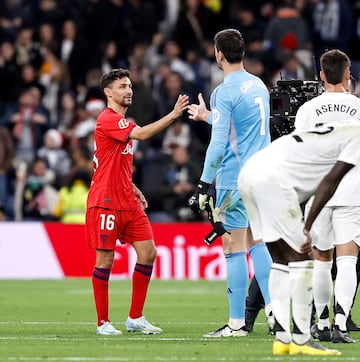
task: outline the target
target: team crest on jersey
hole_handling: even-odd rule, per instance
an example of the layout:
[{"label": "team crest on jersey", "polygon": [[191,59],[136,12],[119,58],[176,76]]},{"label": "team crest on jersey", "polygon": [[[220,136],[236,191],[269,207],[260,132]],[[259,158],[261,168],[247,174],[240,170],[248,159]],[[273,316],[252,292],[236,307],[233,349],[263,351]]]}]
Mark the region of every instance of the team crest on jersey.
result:
[{"label": "team crest on jersey", "polygon": [[104,234],[100,234],[100,239],[103,245],[105,245],[107,243],[109,236],[110,235]]},{"label": "team crest on jersey", "polygon": [[123,118],[119,120],[118,125],[120,129],[124,129],[128,127],[129,123],[129,121],[127,119]]},{"label": "team crest on jersey", "polygon": [[214,124],[218,122],[220,118],[220,113],[217,109],[213,109],[212,112],[212,124]]}]

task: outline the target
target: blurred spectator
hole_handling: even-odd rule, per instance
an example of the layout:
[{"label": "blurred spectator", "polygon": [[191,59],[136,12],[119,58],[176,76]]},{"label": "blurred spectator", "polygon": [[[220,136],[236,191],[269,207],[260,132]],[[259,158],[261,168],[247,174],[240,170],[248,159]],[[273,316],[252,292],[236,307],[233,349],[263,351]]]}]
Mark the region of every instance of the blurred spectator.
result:
[{"label": "blurred spectator", "polygon": [[35,43],[33,38],[34,34],[34,29],[29,26],[20,29],[17,36],[15,43],[16,51],[16,61],[17,65],[22,66],[29,64],[33,65],[38,70],[42,61],[42,57],[40,53],[39,45],[36,41]]},{"label": "blurred spectator", "polygon": [[128,41],[129,33],[129,22],[127,18],[127,14],[125,2],[124,0],[104,0],[95,2],[88,15],[87,14],[86,35],[87,39],[90,39],[91,43],[93,46],[93,52],[97,52],[101,50],[101,46],[107,42],[112,40],[116,41],[119,49],[121,58],[125,58],[129,51],[129,47],[130,45]]},{"label": "blurred spectator", "polygon": [[85,84],[78,87],[77,90],[78,95],[77,100],[79,104],[84,104],[90,99],[103,99],[105,103],[105,97],[102,90],[100,86],[100,81],[102,74],[101,70],[98,68],[92,68],[87,71],[85,78]]},{"label": "blurred spectator", "polygon": [[287,57],[282,68],[273,76],[271,85],[274,86],[278,80],[283,79],[293,79],[308,80],[312,80],[313,75],[311,70],[307,69],[305,65],[301,63],[299,59],[297,58],[295,54],[291,54],[287,56]]},{"label": "blurred spectator", "polygon": [[13,168],[13,160],[15,152],[14,146],[10,132],[6,127],[0,127],[0,204],[2,207],[4,216],[9,215],[8,208],[9,203],[10,187],[11,179]]},{"label": "blurred spectator", "polygon": [[192,89],[189,83],[185,81],[180,72],[171,70],[166,76],[163,80],[161,86],[158,99],[156,99],[156,117],[160,117],[164,114],[167,114],[173,107],[176,101],[179,94],[188,94],[191,100],[194,96]]},{"label": "blurred spectator", "polygon": [[215,13],[198,0],[180,0],[180,10],[173,34],[173,37],[176,41],[183,52],[183,57],[188,48],[195,49],[193,48],[202,49],[203,45],[205,39],[212,39],[221,26],[221,22],[219,25],[219,20]]},{"label": "blurred spectator", "polygon": [[127,67],[125,63],[125,60],[120,58],[119,53],[118,46],[116,42],[117,41],[111,40],[107,42],[106,42],[101,50],[100,54],[99,55],[100,59],[97,65],[96,63],[95,65],[100,68],[103,73],[106,73],[115,68],[121,68]]},{"label": "blurred spectator", "polygon": [[166,39],[167,39],[172,35],[177,22],[180,6],[180,0],[166,0],[162,3],[164,3],[164,15],[161,21],[159,22],[158,27],[159,32],[163,34]]},{"label": "blurred spectator", "polygon": [[195,74],[189,65],[180,57],[181,49],[177,41],[173,40],[167,40],[164,45],[164,55],[165,59],[169,62],[171,70],[178,73],[182,76],[185,81],[190,82],[195,82]]},{"label": "blurred spectator", "polygon": [[18,78],[19,68],[16,63],[15,50],[13,43],[9,40],[4,40],[0,45],[0,106],[0,114],[6,110],[6,106],[16,101],[16,85]]},{"label": "blurred spectator", "polygon": [[57,38],[61,31],[61,28],[65,18],[66,7],[62,6],[64,1],[52,0],[37,0],[35,3],[34,13],[33,17],[37,28],[38,27],[45,23],[52,24],[53,29],[54,33],[54,38]]},{"label": "blurred spectator", "polygon": [[35,87],[31,87],[31,88],[24,90],[19,97],[17,104],[6,113],[3,118],[3,124],[7,126],[11,131],[15,143],[16,157],[18,160],[22,160],[29,164],[33,162],[37,149],[43,145],[43,136],[48,128],[49,120],[49,115],[45,108],[41,106],[40,100],[41,98],[39,89]]},{"label": "blurred spectator", "polygon": [[147,49],[146,54],[146,63],[153,72],[159,63],[164,61],[168,63],[171,70],[180,73],[183,78],[187,81],[191,82],[195,80],[195,75],[190,66],[180,57],[181,49],[176,41],[172,39],[165,40],[161,34],[158,33],[154,35],[153,40],[151,44]]},{"label": "blurred spectator", "polygon": [[130,78],[132,83],[133,93],[133,97],[132,104],[128,109],[127,114],[127,118],[133,118],[135,122],[141,126],[145,125],[153,121],[154,117],[155,103],[153,97],[151,88],[145,83],[141,77],[141,69],[136,65],[132,65],[130,68]]},{"label": "blurred spectator", "polygon": [[309,40],[307,24],[295,6],[295,0],[283,0],[278,7],[275,14],[266,26],[264,37],[264,50],[265,54],[263,60],[266,65],[270,67],[269,71],[277,70],[282,67],[287,55],[288,54],[298,49],[307,49],[309,46]]},{"label": "blurred spectator", "polygon": [[84,59],[86,59],[87,50],[86,47],[86,42],[82,34],[79,30],[74,20],[68,19],[63,23],[62,30],[62,35],[60,43],[60,49],[59,60],[66,64],[68,69],[71,82],[70,81],[70,86],[73,91],[76,91],[78,85],[84,84],[85,78],[86,68],[87,64],[84,64]]},{"label": "blurred spectator", "polygon": [[315,58],[318,60],[324,51],[336,48],[348,53],[350,44],[353,18],[352,17],[352,10],[349,4],[348,0],[318,0],[311,3],[311,20],[312,40],[314,47]]},{"label": "blurred spectator", "polygon": [[48,49],[54,54],[58,54],[59,52],[59,42],[56,36],[55,37],[55,32],[54,25],[51,23],[43,23],[38,27],[37,32],[37,37],[38,45],[40,52],[41,56],[43,57],[47,49]]},{"label": "blurred spectator", "polygon": [[166,129],[162,144],[162,151],[166,154],[171,156],[175,149],[179,147],[187,148],[190,144],[191,140],[191,136],[190,129],[189,125],[180,119],[178,119]]},{"label": "blurred spectator", "polygon": [[85,217],[87,197],[89,188],[91,181],[91,175],[87,169],[80,168],[75,170],[69,176],[63,187],[60,188],[58,201],[55,207],[52,211],[52,215],[58,219],[63,223],[72,224],[85,224]]},{"label": "blurred spectator", "polygon": [[67,65],[59,60],[53,52],[48,47],[44,54],[43,62],[40,69],[40,82],[45,88],[44,94],[42,100],[43,104],[49,112],[50,116],[50,126],[54,128],[57,122],[58,114],[57,114],[62,94],[66,91],[70,89],[70,77]]},{"label": "blurred spectator", "polygon": [[65,145],[67,145],[72,137],[72,129],[76,123],[78,115],[77,113],[78,109],[78,106],[76,98],[76,95],[73,91],[69,90],[62,93],[57,113],[57,119],[55,127],[64,135],[65,139]]},{"label": "blurred spectator", "polygon": [[266,23],[256,18],[254,10],[254,5],[247,2],[238,3],[234,3],[232,11],[230,15],[230,26],[240,31],[247,45],[246,48],[246,55],[249,57],[254,57],[259,58],[262,52]]},{"label": "blurred spectator", "polygon": [[71,148],[71,168],[69,174],[73,174],[77,169],[84,169],[88,170],[88,171],[91,175],[93,171],[93,154],[92,150],[90,150],[87,144],[83,143],[80,143],[74,147]]},{"label": "blurred spectator", "polygon": [[259,59],[251,57],[247,57],[245,54],[243,61],[244,61],[244,66],[245,68],[248,72],[261,78],[265,81],[264,76],[264,66],[262,62]]},{"label": "blurred spectator", "polygon": [[54,173],[48,168],[47,169],[46,161],[41,159],[35,159],[26,178],[23,194],[22,208],[23,218],[26,221],[36,220],[43,221],[51,219],[51,210],[53,210],[58,198],[58,193],[52,185],[54,181],[55,177]]},{"label": "blurred spectator", "polygon": [[105,102],[101,99],[94,99],[96,98],[88,100],[85,106],[86,114],[86,118],[77,123],[75,127],[74,132],[75,139],[73,139],[73,144],[77,144],[79,142],[84,142],[88,144],[89,148],[93,146],[93,134],[95,127],[97,118],[100,113],[104,110],[106,106]]},{"label": "blurred spectator", "polygon": [[22,0],[4,0],[0,2],[0,38],[7,38],[13,40],[15,40],[19,30],[23,24],[29,21],[30,14],[27,13],[22,5]]},{"label": "blurred spectator", "polygon": [[128,58],[129,62],[128,61],[130,70],[134,67],[135,67],[139,70],[140,74],[139,75],[141,79],[146,85],[146,86],[151,87],[151,79],[153,75],[150,68],[149,67],[146,63],[146,54],[148,46],[148,44],[141,42],[143,43],[139,43],[135,44],[133,48],[131,53]]},{"label": "blurred spectator", "polygon": [[54,173],[55,178],[53,183],[56,188],[60,188],[63,184],[70,170],[70,166],[71,162],[70,158],[67,152],[62,148],[63,144],[63,137],[61,133],[56,129],[49,129],[44,136],[44,145],[38,149],[37,153],[37,157],[42,159],[46,161],[47,165]]},{"label": "blurred spectator", "polygon": [[128,0],[128,8],[127,13],[129,25],[129,38],[128,40],[129,44],[146,43],[150,43],[153,36],[157,30],[158,21],[154,21],[159,15],[161,18],[161,14],[155,12],[155,10],[153,2],[141,0]]},{"label": "blurred spectator", "polygon": [[33,64],[29,63],[26,63],[21,67],[20,72],[20,78],[17,82],[17,85],[15,86],[17,97],[25,90],[34,87],[38,88],[41,94],[41,98],[44,95],[45,91],[45,86],[40,83],[38,71]]},{"label": "blurred spectator", "polygon": [[164,179],[165,169],[169,163],[170,157],[160,152],[154,152],[152,153],[148,152],[144,158],[141,175],[141,179],[139,184],[142,191],[148,202],[148,206],[147,213],[151,221],[156,222],[170,222],[174,220],[164,209]]},{"label": "blurred spectator", "polygon": [[360,81],[360,46],[359,48],[360,40],[360,1],[355,1],[353,10],[353,15],[354,19],[351,39],[350,44],[349,55],[352,62],[351,67],[351,71],[358,84]]},{"label": "blurred spectator", "polygon": [[210,79],[211,71],[211,62],[203,56],[204,52],[199,49],[190,49],[190,48],[186,51],[185,60],[190,66],[195,76],[194,80],[192,83],[193,88],[191,93],[195,94],[202,93],[204,97],[208,98],[210,94],[211,82],[211,77]]},{"label": "blurred spectator", "polygon": [[194,192],[196,187],[196,183],[201,174],[201,170],[198,164],[191,162],[189,151],[186,147],[179,145],[173,149],[171,160],[164,169],[164,185],[163,190],[164,204],[164,208],[167,213],[173,217],[174,221],[193,221],[196,215],[188,208],[188,200]]}]

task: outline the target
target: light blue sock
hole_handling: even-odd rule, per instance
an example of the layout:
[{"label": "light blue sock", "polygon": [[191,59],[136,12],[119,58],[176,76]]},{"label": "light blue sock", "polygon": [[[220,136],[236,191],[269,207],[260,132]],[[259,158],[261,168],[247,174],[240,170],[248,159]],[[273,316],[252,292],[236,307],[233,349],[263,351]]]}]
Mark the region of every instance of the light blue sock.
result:
[{"label": "light blue sock", "polygon": [[249,250],[249,254],[253,262],[254,268],[254,272],[255,276],[260,288],[264,299],[265,305],[270,304],[269,287],[269,277],[272,264],[272,259],[270,254],[265,244],[266,243],[259,243],[252,246]]},{"label": "light blue sock", "polygon": [[236,252],[225,255],[225,259],[227,264],[227,285],[228,299],[230,311],[230,318],[239,319],[245,319],[245,305],[248,282],[248,267],[246,257],[246,253],[242,251]]}]

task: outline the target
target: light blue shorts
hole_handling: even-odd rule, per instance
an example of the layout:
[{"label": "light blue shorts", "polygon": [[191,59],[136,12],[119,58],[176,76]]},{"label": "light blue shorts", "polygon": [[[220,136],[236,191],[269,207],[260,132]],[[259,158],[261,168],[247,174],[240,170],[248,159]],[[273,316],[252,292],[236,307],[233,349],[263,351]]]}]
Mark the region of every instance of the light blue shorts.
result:
[{"label": "light blue shorts", "polygon": [[225,229],[229,231],[235,229],[244,228],[248,228],[249,224],[248,218],[244,204],[238,191],[230,190],[225,190],[221,189],[216,191],[216,207],[220,208],[220,219],[224,225]]}]

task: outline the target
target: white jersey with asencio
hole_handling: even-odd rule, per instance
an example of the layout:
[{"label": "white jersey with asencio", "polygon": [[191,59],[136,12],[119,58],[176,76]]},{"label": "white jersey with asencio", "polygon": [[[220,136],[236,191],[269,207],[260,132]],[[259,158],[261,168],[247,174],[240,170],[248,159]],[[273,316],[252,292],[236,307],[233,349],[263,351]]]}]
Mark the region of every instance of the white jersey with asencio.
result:
[{"label": "white jersey with asencio", "polygon": [[[298,130],[310,128],[320,124],[325,124],[331,122],[340,122],[352,119],[360,122],[360,98],[349,93],[331,92],[324,92],[323,94],[303,104],[299,109],[296,115],[295,124],[295,128]],[[327,206],[360,206],[360,192],[354,192],[360,181],[360,168],[354,168],[347,173],[341,182],[332,198],[328,201]]]},{"label": "white jersey with asencio", "polygon": [[111,108],[106,108],[98,117],[94,134],[94,172],[91,185],[89,190],[87,208],[98,207],[120,210],[128,210],[138,207],[138,203],[134,196],[132,180],[133,166],[133,144],[129,136],[132,130],[137,125],[133,122],[129,121],[121,115],[115,112]]},{"label": "white jersey with asencio", "polygon": [[352,122],[348,124],[333,123],[323,126],[301,131],[295,131],[288,135],[283,136],[277,139],[264,149],[259,151],[250,158],[244,166],[240,174],[246,173],[247,177],[251,177],[249,184],[255,184],[262,180],[271,178],[277,180],[278,184],[285,188],[292,188],[296,190],[299,199],[299,203],[306,201],[314,192],[324,176],[328,173],[337,161],[341,161],[355,165],[360,165],[360,124]]}]

